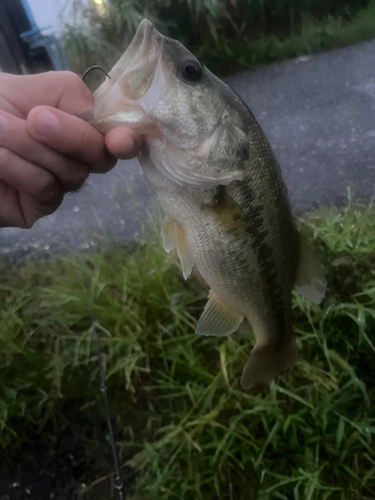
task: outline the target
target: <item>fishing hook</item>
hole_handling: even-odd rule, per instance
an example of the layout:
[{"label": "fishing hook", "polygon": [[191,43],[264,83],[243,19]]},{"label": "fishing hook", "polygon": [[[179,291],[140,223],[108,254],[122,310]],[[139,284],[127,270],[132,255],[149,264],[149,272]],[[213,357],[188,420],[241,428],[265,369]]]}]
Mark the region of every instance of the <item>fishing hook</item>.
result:
[{"label": "fishing hook", "polygon": [[83,82],[85,82],[85,80],[88,74],[93,70],[99,70],[103,72],[110,80],[111,78],[107,72],[100,66],[96,65],[93,66],[89,67],[85,72],[82,78]]}]

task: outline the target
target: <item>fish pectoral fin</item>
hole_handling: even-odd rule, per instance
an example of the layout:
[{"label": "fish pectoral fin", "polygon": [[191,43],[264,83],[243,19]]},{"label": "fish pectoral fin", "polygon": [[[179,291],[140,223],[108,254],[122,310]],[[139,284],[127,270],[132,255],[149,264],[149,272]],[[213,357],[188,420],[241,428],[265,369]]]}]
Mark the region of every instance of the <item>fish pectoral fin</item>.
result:
[{"label": "fish pectoral fin", "polygon": [[176,244],[177,248],[177,252],[180,259],[183,275],[186,280],[191,273],[194,263],[193,257],[190,250],[185,234],[183,230],[179,224],[174,220],[174,231]]},{"label": "fish pectoral fin", "polygon": [[162,226],[161,233],[163,244],[164,250],[168,253],[172,250],[177,246],[175,234],[175,226],[174,228],[175,221],[172,219],[166,216],[164,219]]},{"label": "fish pectoral fin", "polygon": [[275,348],[274,344],[267,344],[261,347],[256,345],[252,351],[243,371],[241,379],[241,385],[244,390],[248,390],[254,386],[259,384],[264,385],[269,383],[281,373],[292,367],[298,360],[298,353],[294,336],[288,337],[280,348]]},{"label": "fish pectoral fin", "polygon": [[309,245],[303,238],[301,238],[300,257],[299,266],[295,286],[295,290],[303,296],[315,304],[319,304],[325,295],[327,281],[326,281],[323,269]]},{"label": "fish pectoral fin", "polygon": [[226,336],[237,330],[243,320],[243,316],[236,312],[216,295],[211,289],[209,293],[209,298],[202,315],[197,323],[196,333],[200,335],[213,336]]}]

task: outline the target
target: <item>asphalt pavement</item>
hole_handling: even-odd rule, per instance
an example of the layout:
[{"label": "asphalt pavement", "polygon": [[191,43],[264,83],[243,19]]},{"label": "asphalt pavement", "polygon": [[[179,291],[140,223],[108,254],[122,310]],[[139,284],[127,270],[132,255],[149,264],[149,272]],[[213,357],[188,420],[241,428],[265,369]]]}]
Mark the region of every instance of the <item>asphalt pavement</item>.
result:
[{"label": "asphalt pavement", "polygon": [[[375,194],[375,40],[369,42],[309,57],[303,57],[225,79],[227,83],[245,100],[263,128],[280,163],[294,211],[300,213],[320,205],[339,204],[345,200],[348,186],[352,187],[358,197],[368,200]],[[56,213],[39,221],[29,230],[10,228],[0,229],[0,254],[10,254],[18,257],[34,251],[66,251],[94,246],[99,242],[112,240],[127,241],[134,239],[139,233],[138,210],[142,212],[152,209],[153,202],[138,163],[134,161],[120,162],[110,174],[93,176],[79,193],[68,195]],[[130,186],[139,208],[134,207],[128,192]]]}]

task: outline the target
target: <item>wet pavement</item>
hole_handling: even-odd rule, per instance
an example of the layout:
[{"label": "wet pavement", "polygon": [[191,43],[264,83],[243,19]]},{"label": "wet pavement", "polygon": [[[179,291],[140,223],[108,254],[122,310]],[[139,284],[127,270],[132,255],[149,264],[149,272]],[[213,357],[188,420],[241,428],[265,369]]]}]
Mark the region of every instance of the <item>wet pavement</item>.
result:
[{"label": "wet pavement", "polygon": [[[360,198],[368,200],[375,192],[375,41],[346,48],[276,64],[248,73],[226,79],[230,86],[244,98],[263,128],[279,160],[288,189],[294,211],[299,213],[317,206],[344,202],[349,184]],[[93,176],[79,193],[68,195],[56,213],[39,221],[29,231],[11,228],[1,229],[0,254],[10,254],[18,257],[37,250],[46,252],[85,248],[116,237],[119,242],[133,239],[139,231],[138,216],[128,192],[130,182],[139,210],[144,211],[152,209],[153,204],[149,190],[137,161],[121,162],[113,171],[103,176]]]}]

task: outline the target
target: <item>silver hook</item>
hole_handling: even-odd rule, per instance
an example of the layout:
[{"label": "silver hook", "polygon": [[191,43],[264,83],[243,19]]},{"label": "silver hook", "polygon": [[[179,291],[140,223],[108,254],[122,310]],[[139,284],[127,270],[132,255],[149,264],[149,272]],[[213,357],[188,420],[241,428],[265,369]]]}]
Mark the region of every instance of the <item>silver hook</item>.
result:
[{"label": "silver hook", "polygon": [[85,82],[85,80],[88,74],[93,70],[99,70],[103,72],[110,80],[111,78],[107,72],[100,66],[96,65],[93,66],[89,67],[85,72],[82,78],[83,82]]}]

